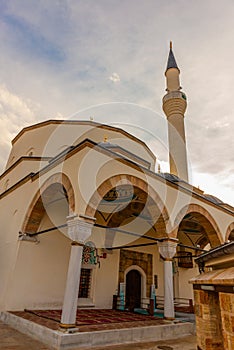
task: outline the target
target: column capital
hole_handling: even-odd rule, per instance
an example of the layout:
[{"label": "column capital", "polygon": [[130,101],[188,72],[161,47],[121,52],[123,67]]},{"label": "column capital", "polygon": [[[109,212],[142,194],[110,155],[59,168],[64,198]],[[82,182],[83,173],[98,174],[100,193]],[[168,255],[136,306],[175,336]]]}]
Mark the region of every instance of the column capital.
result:
[{"label": "column capital", "polygon": [[178,242],[178,239],[172,238],[166,238],[159,241],[157,242],[158,246],[160,255],[166,260],[168,261],[172,260],[175,254],[176,254],[176,250]]},{"label": "column capital", "polygon": [[68,226],[67,235],[73,242],[77,242],[83,245],[92,232],[92,228],[94,224],[96,219],[95,218],[83,215],[78,215],[74,214],[67,217],[67,224]]}]

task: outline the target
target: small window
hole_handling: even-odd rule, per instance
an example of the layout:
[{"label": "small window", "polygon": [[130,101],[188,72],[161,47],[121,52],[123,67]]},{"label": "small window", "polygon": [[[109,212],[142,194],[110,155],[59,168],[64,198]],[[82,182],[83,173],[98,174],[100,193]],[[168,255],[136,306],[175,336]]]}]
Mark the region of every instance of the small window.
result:
[{"label": "small window", "polygon": [[80,281],[79,294],[79,298],[89,298],[91,285],[91,280],[92,270],[90,269],[86,269],[82,268],[81,271]]},{"label": "small window", "polygon": [[4,185],[4,191],[6,191],[9,187],[9,179],[7,179]]},{"label": "small window", "polygon": [[35,152],[34,153],[34,148],[30,148],[26,153],[28,157],[32,157],[33,156]]}]

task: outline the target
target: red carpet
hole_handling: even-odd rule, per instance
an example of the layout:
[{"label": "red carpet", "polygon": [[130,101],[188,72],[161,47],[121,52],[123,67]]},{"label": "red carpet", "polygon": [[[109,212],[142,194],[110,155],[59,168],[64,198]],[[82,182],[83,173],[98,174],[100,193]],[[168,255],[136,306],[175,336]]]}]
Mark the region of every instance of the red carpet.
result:
[{"label": "red carpet", "polygon": [[[160,318],[152,316],[136,314],[124,311],[113,310],[97,309],[78,309],[77,313],[76,322],[77,326],[90,325],[97,325],[115,323],[130,322],[143,321],[156,320]],[[61,310],[25,310],[25,312],[50,320],[57,322],[60,322],[61,318]]]}]

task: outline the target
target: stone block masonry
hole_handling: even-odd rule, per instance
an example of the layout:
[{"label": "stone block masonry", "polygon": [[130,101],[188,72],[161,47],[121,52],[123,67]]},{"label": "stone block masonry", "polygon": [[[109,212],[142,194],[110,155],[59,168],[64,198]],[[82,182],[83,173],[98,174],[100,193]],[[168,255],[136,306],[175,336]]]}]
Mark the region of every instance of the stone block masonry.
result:
[{"label": "stone block masonry", "polygon": [[219,303],[219,298],[218,293],[204,291],[202,290],[194,290],[195,298],[195,308],[197,331],[197,335],[198,349],[205,350],[215,350],[213,349],[226,350],[223,346],[222,336],[221,321],[221,317]]},{"label": "stone block masonry", "polygon": [[219,293],[220,306],[221,312],[222,325],[223,335],[223,339],[224,349],[226,350],[230,350],[234,349],[234,294],[228,293]]},{"label": "stone block masonry", "polygon": [[199,350],[234,350],[234,293],[217,292],[200,290],[194,290],[195,302],[195,308],[197,332],[197,341]]}]

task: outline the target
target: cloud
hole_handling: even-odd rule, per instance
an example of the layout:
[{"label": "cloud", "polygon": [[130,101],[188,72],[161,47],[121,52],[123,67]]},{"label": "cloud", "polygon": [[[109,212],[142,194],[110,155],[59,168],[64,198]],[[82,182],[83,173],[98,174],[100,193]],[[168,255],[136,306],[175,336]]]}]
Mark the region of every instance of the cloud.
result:
[{"label": "cloud", "polygon": [[[166,127],[154,116],[159,115],[164,118],[161,106],[162,97],[165,92],[165,78],[164,73],[168,52],[169,41],[173,40],[173,48],[177,62],[181,72],[181,83],[188,98],[188,108],[185,117],[189,156],[194,171],[200,174],[209,174],[215,178],[220,188],[229,180],[230,192],[234,195],[231,174],[233,167],[233,153],[234,149],[232,132],[234,125],[234,111],[232,91],[234,71],[232,59],[234,52],[231,44],[234,33],[233,23],[234,9],[233,1],[227,0],[224,7],[212,0],[191,2],[182,1],[171,2],[148,0],[144,2],[137,0],[117,2],[113,0],[87,1],[76,0],[47,2],[41,1],[33,2],[21,1],[2,1],[0,15],[0,82],[13,99],[18,97],[23,105],[4,105],[7,123],[1,120],[4,126],[5,143],[28,123],[64,116],[65,120],[76,112],[77,118],[88,118],[92,115],[95,121],[113,123],[120,122],[135,125],[130,131],[141,137],[154,148],[157,156],[165,161],[165,152],[145,133],[140,133],[139,128],[145,128],[158,137],[159,133],[165,133]],[[151,114],[142,109],[116,108],[90,108],[88,107],[117,101],[148,107],[156,112]],[[116,83],[120,82],[120,77],[124,77],[116,90]],[[26,113],[17,112],[24,109]]]},{"label": "cloud", "polygon": [[8,34],[12,37],[14,36],[14,45],[20,45],[21,49],[23,49],[29,53],[30,55],[39,56],[42,58],[47,59],[51,61],[62,61],[65,59],[63,51],[59,46],[59,44],[51,42],[40,33],[37,28],[20,19],[15,16],[9,16],[5,15],[4,18],[6,26],[8,30]]},{"label": "cloud", "polygon": [[110,79],[113,83],[120,82],[120,76],[116,73],[111,73],[113,74],[109,77],[109,81]]},{"label": "cloud", "polygon": [[26,101],[20,97],[10,92],[4,85],[0,85],[0,127],[1,131],[0,136],[0,168],[2,171],[7,159],[7,154],[10,150],[10,143],[12,139],[19,130],[24,127],[35,123],[36,119],[35,114],[36,106],[33,106],[30,101]]}]

